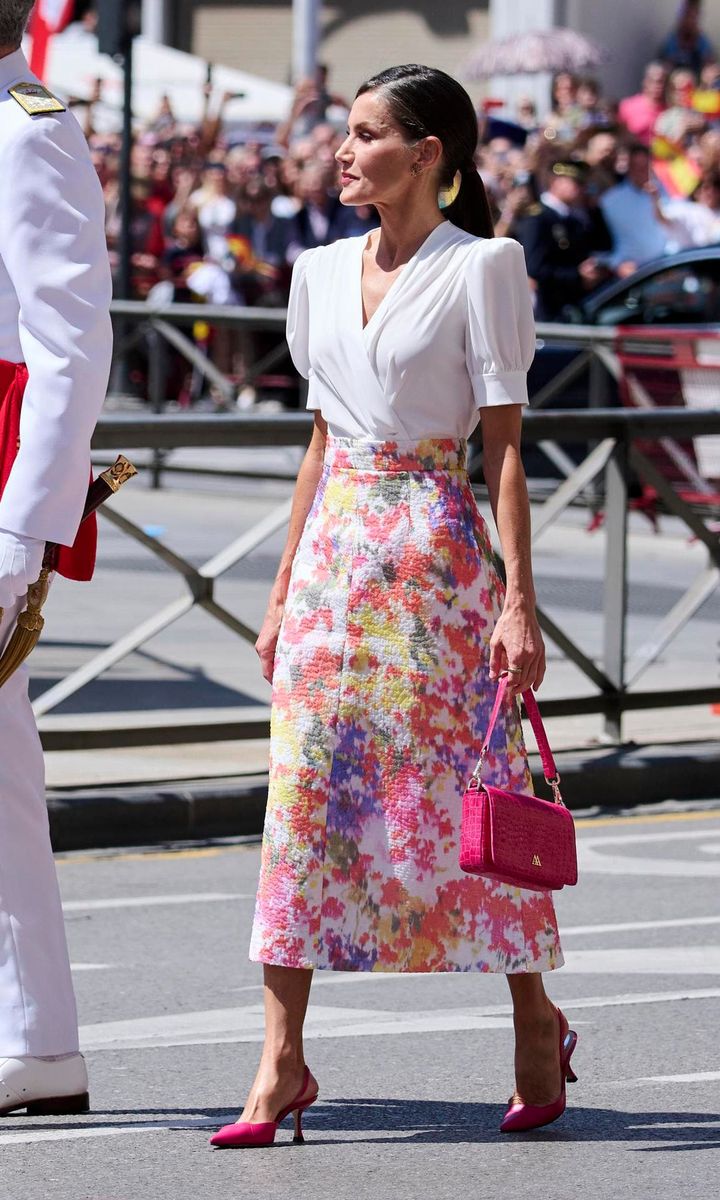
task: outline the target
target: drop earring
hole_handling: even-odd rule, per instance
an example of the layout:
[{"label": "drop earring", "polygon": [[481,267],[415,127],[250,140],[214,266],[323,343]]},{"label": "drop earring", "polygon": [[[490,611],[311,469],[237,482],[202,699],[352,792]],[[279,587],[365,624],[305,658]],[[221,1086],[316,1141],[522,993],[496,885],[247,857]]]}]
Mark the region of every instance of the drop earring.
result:
[{"label": "drop earring", "polygon": [[462,174],[460,170],[456,170],[450,187],[444,188],[440,188],[438,192],[438,205],[441,210],[450,206],[456,199],[459,193],[462,182]]}]

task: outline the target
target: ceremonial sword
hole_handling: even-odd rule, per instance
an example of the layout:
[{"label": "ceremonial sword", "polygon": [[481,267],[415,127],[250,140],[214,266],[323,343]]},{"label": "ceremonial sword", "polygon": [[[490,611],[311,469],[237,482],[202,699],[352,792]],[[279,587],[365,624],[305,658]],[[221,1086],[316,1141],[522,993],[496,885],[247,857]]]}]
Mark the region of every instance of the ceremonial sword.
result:
[{"label": "ceremonial sword", "polygon": [[[47,542],[39,579],[27,589],[27,607],[18,615],[16,627],[0,657],[0,687],[2,687],[29,655],[37,644],[44,625],[42,610],[48,594],[50,576],[56,568],[60,546],[56,543]],[[89,517],[112,495],[137,472],[135,467],[121,454],[112,466],[102,473],[90,484],[80,524]]]}]

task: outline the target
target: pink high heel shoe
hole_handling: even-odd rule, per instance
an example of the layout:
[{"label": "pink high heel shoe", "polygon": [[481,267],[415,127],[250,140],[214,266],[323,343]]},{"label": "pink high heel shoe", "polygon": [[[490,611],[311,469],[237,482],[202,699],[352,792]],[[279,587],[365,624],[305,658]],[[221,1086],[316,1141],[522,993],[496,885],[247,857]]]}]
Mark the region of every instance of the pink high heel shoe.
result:
[{"label": "pink high heel shoe", "polygon": [[279,1112],[274,1121],[258,1123],[238,1122],[224,1126],[210,1138],[210,1144],[219,1148],[264,1147],[273,1145],[279,1125],[290,1113],[294,1114],[295,1131],[292,1144],[304,1144],[302,1128],[302,1113],[316,1101],[318,1096],[318,1087],[311,1077],[309,1069],[306,1065],[300,1091],[292,1102]]},{"label": "pink high heel shoe", "polygon": [[504,1133],[524,1132],[550,1124],[562,1115],[566,1107],[566,1082],[576,1082],[577,1078],[571,1066],[570,1061],[578,1040],[576,1032],[570,1029],[567,1020],[561,1010],[557,1009],[560,1036],[559,1041],[562,1082],[561,1091],[557,1099],[546,1105],[525,1104],[522,1100],[511,1098],[510,1104],[500,1127],[500,1131]]}]

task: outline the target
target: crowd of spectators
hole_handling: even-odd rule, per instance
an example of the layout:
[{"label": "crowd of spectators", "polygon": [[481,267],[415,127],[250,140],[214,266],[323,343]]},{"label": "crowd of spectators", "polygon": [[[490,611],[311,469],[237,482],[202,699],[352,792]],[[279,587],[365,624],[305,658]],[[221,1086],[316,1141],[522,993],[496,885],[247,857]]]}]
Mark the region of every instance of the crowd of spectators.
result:
[{"label": "crowd of spectators", "polygon": [[[644,262],[689,246],[720,242],[720,67],[712,46],[701,30],[699,0],[687,0],[670,35],[644,70],[638,93],[618,100],[605,96],[597,79],[561,72],[554,79],[548,112],[538,112],[530,97],[521,98],[511,113],[486,105],[478,114],[479,135],[476,161],[494,210],[497,234],[518,238],[524,245],[539,318],[562,319],[563,303],[576,301],[606,280],[631,274]],[[315,78],[299,84],[288,120],[262,137],[225,128],[222,101],[214,112],[208,87],[205,117],[197,128],[178,125],[167,100],[151,123],[138,134],[132,153],[132,287],[135,298],[282,307],[286,300],[293,263],[302,250],[364,232],[378,224],[375,210],[346,208],[338,200],[338,170],[333,156],[345,133],[348,102],[329,91],[326,71],[320,67]],[[87,111],[88,140],[106,198],[108,244],[115,270],[118,262],[120,137],[92,131],[92,104]],[[255,393],[242,387],[245,365],[263,343],[239,336],[217,338],[212,351],[223,371],[236,376],[239,391],[252,399]]]}]

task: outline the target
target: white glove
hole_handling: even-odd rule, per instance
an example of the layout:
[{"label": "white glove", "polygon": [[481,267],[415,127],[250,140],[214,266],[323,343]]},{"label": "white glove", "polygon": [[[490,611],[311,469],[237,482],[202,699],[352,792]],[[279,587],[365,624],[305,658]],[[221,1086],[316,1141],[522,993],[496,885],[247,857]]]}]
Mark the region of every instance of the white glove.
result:
[{"label": "white glove", "polygon": [[38,539],[22,536],[0,529],[0,608],[5,609],[12,607],[17,598],[25,595],[29,586],[37,581],[42,567],[45,543]]}]

